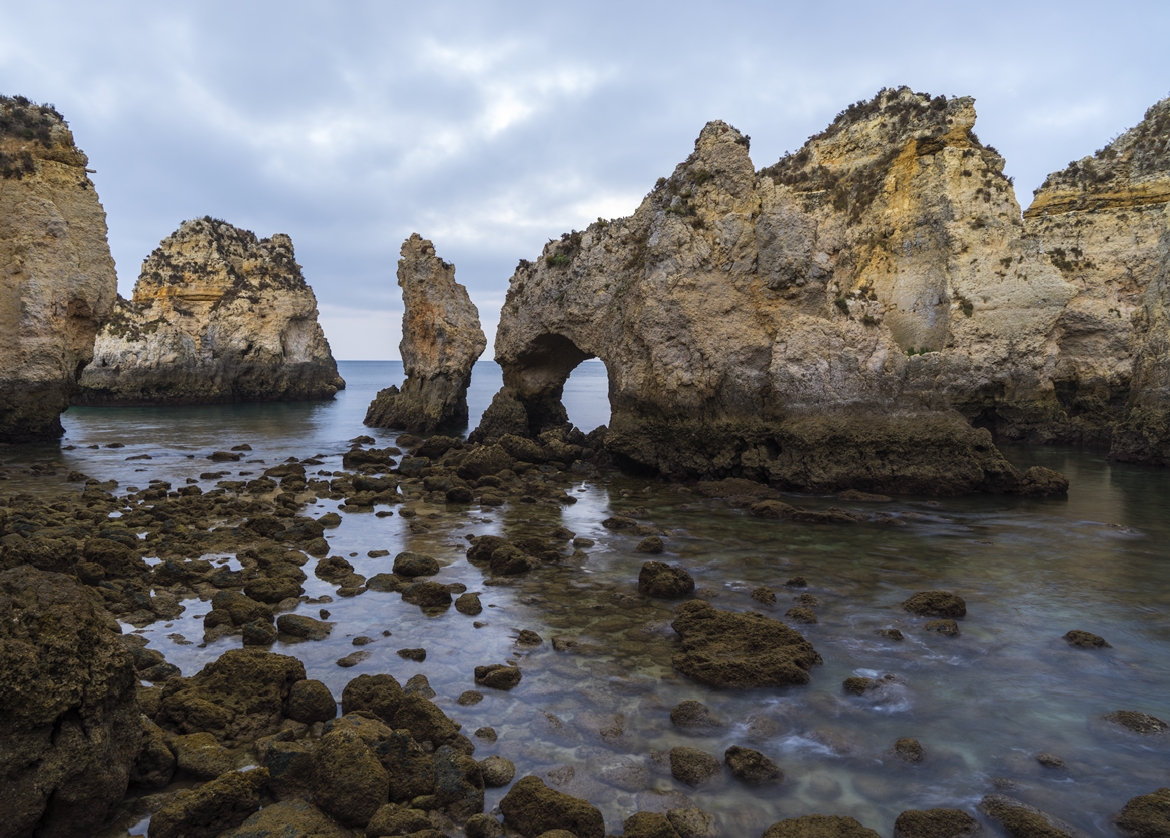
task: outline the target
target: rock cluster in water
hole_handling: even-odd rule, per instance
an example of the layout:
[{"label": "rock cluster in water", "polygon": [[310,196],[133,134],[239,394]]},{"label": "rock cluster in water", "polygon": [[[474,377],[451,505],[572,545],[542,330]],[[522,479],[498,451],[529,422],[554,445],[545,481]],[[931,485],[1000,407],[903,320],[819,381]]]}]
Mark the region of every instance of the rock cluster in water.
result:
[{"label": "rock cluster in water", "polygon": [[200,404],[251,401],[327,399],[344,387],[318,319],[317,302],[296,261],[290,237],[281,233],[265,239],[220,220],[207,217],[185,222],[145,260],[131,300],[119,299],[112,315],[97,336],[92,363],[83,374],[73,404],[106,405]]},{"label": "rock cluster in water", "polygon": [[76,145],[66,122],[51,105],[36,105],[23,97],[0,96],[0,356],[5,360],[0,379],[0,442],[17,443],[56,438],[64,432],[58,416],[68,406],[79,372],[92,357],[94,337],[112,309],[116,295],[115,266],[108,246],[105,214],[87,170],[88,158]]},{"label": "rock cluster in water", "polygon": [[[1110,147],[1121,182],[1134,194],[1113,204],[1080,179],[1072,198],[1055,195],[1068,185],[1055,175],[1022,220],[1003,158],[974,134],[974,100],[931,97],[901,87],[852,106],[797,152],[757,171],[748,155],[750,139],[723,122],[710,122],[700,134],[693,154],[660,181],[631,217],[599,222],[549,243],[537,262],[522,261],[511,281],[495,343],[505,382],[475,436],[523,435],[558,425],[566,420],[559,396],[571,370],[584,359],[598,357],[608,366],[612,420],[604,443],[617,456],[673,477],[746,476],[789,489],[933,493],[979,490],[1036,494],[1063,492],[1067,482],[1050,471],[1021,475],[1002,459],[984,426],[1010,437],[1098,439],[1109,433],[1121,410],[1105,411],[1104,430],[1089,430],[1075,401],[1127,403],[1125,428],[1140,426],[1142,439],[1158,439],[1166,414],[1157,407],[1168,331],[1161,290],[1166,283],[1165,103]],[[1117,294],[1104,286],[1128,276],[1130,304],[1099,303]],[[1128,325],[1141,297],[1143,308],[1132,325],[1095,332],[1107,314]],[[1084,224],[1100,224],[1100,244],[1066,238],[1086,235]],[[1118,223],[1134,228],[1113,244],[1103,243]],[[1128,352],[1146,359],[1130,379]],[[1059,234],[1055,212],[1067,216]]]},{"label": "rock cluster in water", "polygon": [[437,256],[432,243],[415,233],[403,243],[397,271],[398,283],[403,290],[404,309],[400,352],[407,377],[401,389],[395,385],[380,391],[368,409],[364,424],[374,427],[389,427],[424,433],[465,426],[468,420],[467,393],[473,365],[486,348],[486,340],[480,325],[477,309],[470,299],[465,287],[454,280],[455,267]]}]

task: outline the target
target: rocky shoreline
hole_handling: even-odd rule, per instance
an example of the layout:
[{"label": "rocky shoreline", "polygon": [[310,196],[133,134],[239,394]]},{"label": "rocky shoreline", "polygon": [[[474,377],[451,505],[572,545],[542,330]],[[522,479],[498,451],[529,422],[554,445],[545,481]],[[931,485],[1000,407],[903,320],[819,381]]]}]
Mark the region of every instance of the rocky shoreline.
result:
[{"label": "rocky shoreline", "polygon": [[[439,620],[450,608],[470,619],[483,613],[478,595],[463,585],[432,581],[441,568],[432,557],[407,551],[395,557],[391,571],[363,577],[323,537],[343,520],[336,512],[307,518],[304,505],[327,496],[345,513],[399,514],[420,531],[430,526],[411,507],[437,505],[470,515],[502,505],[562,508],[576,500],[567,490],[581,474],[599,475],[588,461],[602,451],[586,437],[549,432],[538,442],[512,437],[481,445],[446,437],[399,436],[397,447],[378,448],[361,436],[343,456],[343,470],[313,474],[318,458],[291,459],[250,480],[223,480],[217,472],[175,488],[158,479],[125,495],[80,473],[67,478],[86,487],[49,501],[29,495],[9,497],[0,510],[0,602],[3,666],[12,688],[0,702],[0,751],[28,763],[5,765],[6,783],[17,777],[38,793],[5,795],[0,806],[13,835],[77,835],[150,814],[150,838],[302,836],[603,836],[609,833],[600,812],[566,775],[516,777],[513,762],[497,753],[477,761],[475,751],[497,737],[489,726],[469,734],[440,706],[466,707],[515,687],[524,675],[523,655],[478,665],[461,695],[437,697],[423,675],[402,683],[387,673],[361,674],[335,695],[295,657],[264,650],[279,638],[311,642],[332,632],[328,602],[374,592],[393,593]],[[714,609],[683,569],[650,559],[636,583],[641,596],[673,609],[674,670],[713,690],[805,683],[822,658],[797,630],[764,614]],[[561,527],[535,527],[528,536],[468,536],[467,561],[484,570],[486,587],[581,559],[592,543]],[[682,787],[700,787],[724,773],[747,785],[783,783],[784,773],[771,757],[740,743],[720,755],[685,746],[651,756]],[[203,642],[239,636],[243,647],[227,650],[196,673],[184,674],[113,621],[142,628],[206,605]],[[752,480],[695,483],[689,491],[745,507],[756,517],[841,526],[898,524],[890,513],[802,509]],[[695,838],[717,834],[711,815],[678,797],[678,805],[629,815],[620,833],[630,837]],[[1054,835],[1078,835],[1055,817],[997,792],[981,803],[981,814],[1014,837],[1042,827]],[[968,607],[950,592],[926,591],[908,598],[903,607],[927,631],[958,635]],[[980,822],[970,810],[905,810],[894,826],[896,836],[967,835]],[[876,836],[852,818],[809,814],[777,821],[764,836]],[[1116,821],[1129,835],[1165,827],[1160,791],[1131,799]],[[639,553],[661,553],[661,531],[632,510],[601,523],[638,541]],[[585,652],[582,640],[520,631],[515,650],[553,646],[555,655]],[[671,724],[682,729],[722,724],[703,704],[690,700],[670,711]],[[1167,724],[1146,714],[1123,710],[1105,721],[1156,738]],[[816,622],[817,597],[803,592],[785,617],[794,625]],[[882,690],[889,678],[847,678],[842,690],[855,696]],[[333,586],[335,595],[311,600],[303,588],[311,561],[313,575]],[[1088,650],[1109,645],[1088,632],[1071,632],[1066,642]],[[495,813],[484,812],[485,788],[510,787]],[[896,750],[908,762],[922,759],[922,745],[901,739]],[[318,618],[290,612],[305,604],[324,607]],[[354,638],[355,663],[374,638]],[[752,591],[758,603],[776,602],[774,590]],[[422,661],[426,649],[402,649],[398,656]],[[889,500],[854,492],[845,502]],[[208,458],[222,463],[240,455],[219,451]],[[804,578],[791,578],[788,590],[802,591]],[[615,778],[618,789],[647,782]],[[616,723],[602,715],[599,736]],[[232,555],[239,566],[205,556]]]}]

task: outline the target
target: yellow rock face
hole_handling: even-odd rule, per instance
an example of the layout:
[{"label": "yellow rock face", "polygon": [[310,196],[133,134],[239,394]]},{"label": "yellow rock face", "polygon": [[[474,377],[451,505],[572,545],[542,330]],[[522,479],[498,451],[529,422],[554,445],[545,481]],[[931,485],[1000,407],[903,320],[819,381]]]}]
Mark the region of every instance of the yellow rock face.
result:
[{"label": "yellow rock face", "polygon": [[91,360],[95,333],[110,313],[116,297],[116,274],[106,237],[105,214],[86,169],[87,158],[76,146],[65,121],[54,111],[19,98],[0,97],[0,355],[5,361],[0,376],[0,442],[19,442],[58,437],[63,431],[58,416],[68,405],[80,369]]}]

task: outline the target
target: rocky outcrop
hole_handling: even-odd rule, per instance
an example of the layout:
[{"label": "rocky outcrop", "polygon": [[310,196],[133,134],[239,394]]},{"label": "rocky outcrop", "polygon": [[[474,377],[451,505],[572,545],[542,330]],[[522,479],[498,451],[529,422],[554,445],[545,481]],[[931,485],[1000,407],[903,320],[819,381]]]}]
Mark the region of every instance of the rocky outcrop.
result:
[{"label": "rocky outcrop", "polygon": [[5,361],[0,377],[0,442],[25,442],[59,437],[64,432],[58,416],[67,408],[80,370],[91,360],[94,338],[112,308],[116,297],[115,266],[108,247],[105,214],[87,170],[88,158],[76,145],[64,118],[50,105],[37,106],[23,97],[0,96],[0,355]]},{"label": "rocky outcrop", "polygon": [[504,387],[487,412],[476,438],[539,432],[567,421],[559,396],[570,371],[585,358],[599,357],[608,367],[612,419],[604,444],[619,457],[676,478],[743,476],[791,489],[952,494],[975,490],[1042,494],[1063,491],[1066,482],[1050,471],[1021,475],[995,450],[989,433],[967,422],[990,393],[1029,403],[1048,400],[1055,352],[1048,337],[1075,289],[1026,234],[1002,157],[975,137],[973,99],[931,97],[901,87],[850,107],[798,152],[757,173],[749,155],[749,138],[721,121],[703,128],[692,155],[658,183],[631,217],[596,223],[548,244],[538,262],[522,261],[512,279],[496,339],[496,359],[503,366]]},{"label": "rocky outcrop", "polygon": [[221,220],[206,217],[185,222],[144,261],[131,301],[119,299],[113,314],[96,338],[93,362],[81,377],[81,389],[72,403],[90,405],[151,405],[328,399],[345,386],[317,318],[316,299],[296,263],[291,238],[280,233],[264,240]]},{"label": "rocky outcrop", "polygon": [[1062,311],[1049,338],[1055,353],[1050,399],[1030,406],[991,404],[988,418],[1005,437],[1111,445],[1114,459],[1170,464],[1170,355],[1170,320],[1167,315],[1167,278],[1170,262],[1170,98],[1151,106],[1143,121],[1094,154],[1048,176],[1025,214],[1025,227],[1046,256],[1076,293]]},{"label": "rocky outcrop", "polygon": [[454,281],[455,267],[437,256],[432,243],[415,233],[403,243],[397,273],[398,283],[403,290],[404,308],[400,352],[407,377],[401,389],[394,385],[379,392],[369,407],[365,421],[366,426],[396,428],[425,433],[466,426],[468,419],[466,394],[474,364],[486,347],[486,339],[480,325],[477,309],[470,299],[464,286]]},{"label": "rocky outcrop", "polygon": [[94,594],[71,577],[20,566],[0,573],[0,667],[5,685],[0,694],[0,834],[21,838],[34,835],[52,838],[96,834],[109,813],[125,794],[143,735],[136,692],[138,682],[131,657],[119,639],[119,627]]}]

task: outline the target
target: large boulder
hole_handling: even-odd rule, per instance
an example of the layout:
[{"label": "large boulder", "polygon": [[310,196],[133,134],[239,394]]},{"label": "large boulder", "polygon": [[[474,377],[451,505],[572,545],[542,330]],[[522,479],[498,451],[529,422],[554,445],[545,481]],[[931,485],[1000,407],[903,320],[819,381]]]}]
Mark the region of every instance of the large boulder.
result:
[{"label": "large boulder", "polygon": [[293,799],[272,804],[251,815],[239,826],[222,834],[220,838],[353,838],[353,834],[311,804],[301,799]]},{"label": "large boulder", "polygon": [[0,96],[0,264],[6,267],[0,274],[0,356],[5,360],[0,377],[0,443],[17,443],[57,438],[64,432],[59,417],[68,406],[80,371],[93,358],[94,337],[113,309],[118,278],[108,244],[105,214],[87,170],[88,158],[77,146],[65,120],[51,105],[36,105],[25,98]]},{"label": "large boulder", "polygon": [[296,262],[291,239],[282,233],[264,239],[219,219],[204,218],[183,222],[144,262],[131,301],[121,299],[94,343],[94,362],[83,372],[73,403],[93,405],[188,404],[330,398],[345,386],[319,323],[316,299]]},{"label": "large boulder", "polygon": [[397,271],[398,282],[403,292],[404,308],[400,352],[407,377],[400,390],[396,385],[380,391],[368,409],[364,424],[375,427],[391,427],[426,433],[465,425],[468,419],[466,394],[474,364],[486,347],[486,339],[480,326],[478,311],[463,286],[454,280],[455,267],[438,257],[431,242],[414,233],[403,244]]},{"label": "large boulder", "polygon": [[0,668],[5,686],[0,691],[0,827],[5,836],[61,838],[96,833],[111,809],[123,798],[144,736],[136,696],[137,680],[131,656],[119,640],[120,628],[91,591],[69,577],[22,567],[0,572]]},{"label": "large boulder", "polygon": [[276,732],[288,713],[288,704],[294,683],[306,679],[304,665],[293,657],[248,648],[229,650],[191,678],[170,678],[162,687],[159,724],[182,733],[209,732],[227,746]]},{"label": "large boulder", "polygon": [[603,838],[605,832],[603,819],[599,810],[586,801],[549,788],[542,780],[534,776],[527,776],[516,782],[499,803],[499,807],[504,816],[505,825],[525,838],[537,838],[544,833],[554,830],[564,830],[580,838]]},{"label": "large boulder", "polygon": [[259,809],[261,793],[269,773],[261,767],[248,772],[234,771],[226,774],[193,790],[180,791],[175,797],[165,803],[151,818],[147,834],[149,838],[213,838],[228,830],[238,826]]},{"label": "large boulder", "polygon": [[707,602],[695,600],[677,606],[671,626],[683,642],[671,660],[675,669],[707,685],[717,687],[738,687],[783,686],[808,683],[811,666],[822,663],[821,657],[807,640],[783,623],[755,612],[739,613],[716,610]]},{"label": "large boulder", "polygon": [[338,726],[322,738],[313,755],[314,772],[313,799],[316,805],[346,826],[355,827],[364,826],[378,809],[388,801],[389,779],[386,770],[362,737],[348,726]]},{"label": "large boulder", "polygon": [[1170,835],[1170,788],[1162,788],[1152,793],[1135,797],[1128,801],[1115,820],[1117,827],[1130,838],[1165,838]]}]

